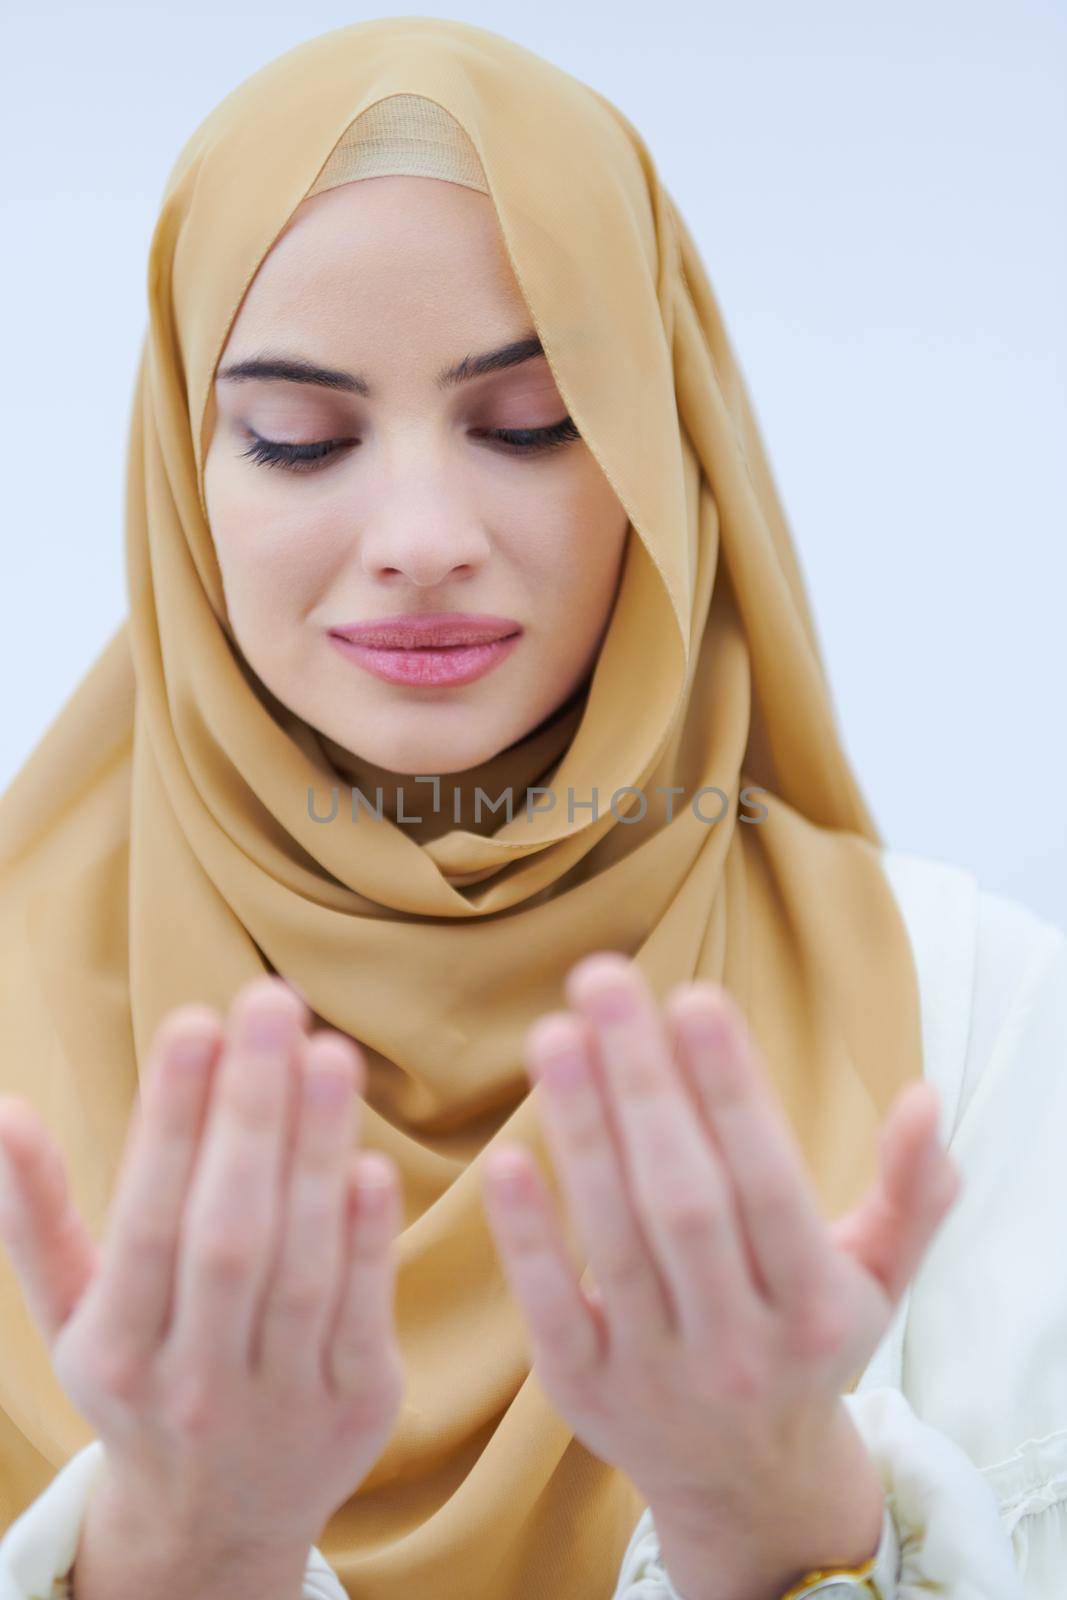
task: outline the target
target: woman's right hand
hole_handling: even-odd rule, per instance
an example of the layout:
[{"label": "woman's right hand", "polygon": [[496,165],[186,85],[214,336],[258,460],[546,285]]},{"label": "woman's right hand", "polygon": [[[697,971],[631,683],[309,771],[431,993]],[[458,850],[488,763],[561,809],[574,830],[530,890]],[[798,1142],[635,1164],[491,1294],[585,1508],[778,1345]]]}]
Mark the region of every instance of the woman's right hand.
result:
[{"label": "woman's right hand", "polygon": [[178,1550],[183,1538],[210,1549],[309,1547],[332,1512],[358,1487],[384,1449],[402,1400],[403,1371],[393,1328],[393,1244],[400,1211],[394,1164],[377,1151],[352,1154],[366,1065],[357,1044],[332,1029],[308,1034],[309,1010],[281,978],[264,976],[239,990],[225,1023],[213,1008],[189,1003],[168,1013],[154,1037],[100,1249],[74,1205],[59,1149],[31,1105],[12,1096],[0,1102],[0,1141],[14,1180],[0,1188],[0,1226],[31,1310],[48,1343],[56,1376],[105,1444],[104,1487],[119,1525],[168,1527]]}]

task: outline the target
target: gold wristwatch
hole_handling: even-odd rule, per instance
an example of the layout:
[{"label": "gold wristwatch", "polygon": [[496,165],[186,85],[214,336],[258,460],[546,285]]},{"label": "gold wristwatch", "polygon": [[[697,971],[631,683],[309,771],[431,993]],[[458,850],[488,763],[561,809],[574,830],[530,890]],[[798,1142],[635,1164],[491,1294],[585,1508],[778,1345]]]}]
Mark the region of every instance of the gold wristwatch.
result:
[{"label": "gold wristwatch", "polygon": [[859,1567],[839,1566],[811,1570],[781,1596],[781,1600],[895,1600],[899,1570],[899,1540],[894,1519],[887,1499],[884,1510],[881,1538],[877,1552]]}]

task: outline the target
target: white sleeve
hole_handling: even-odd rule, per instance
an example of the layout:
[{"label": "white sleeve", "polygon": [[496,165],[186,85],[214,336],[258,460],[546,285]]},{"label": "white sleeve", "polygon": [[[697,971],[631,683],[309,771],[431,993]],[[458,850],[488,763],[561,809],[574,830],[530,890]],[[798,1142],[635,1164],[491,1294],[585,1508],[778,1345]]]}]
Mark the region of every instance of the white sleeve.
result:
[{"label": "white sleeve", "polygon": [[[1067,1593],[1067,1273],[1060,1271],[1067,1188],[1063,1148],[1067,1123],[1067,935],[1017,902],[975,887],[969,873],[898,853],[889,859],[917,946],[928,1074],[941,1091],[942,1135],[964,1177],[960,1196],[926,1253],[856,1391],[844,1397],[882,1476],[900,1548],[893,1600],[1062,1600]],[[664,1570],[651,1514],[645,1510],[626,1552],[613,1600],[681,1600]]]},{"label": "white sleeve", "polygon": [[[958,1111],[950,1120],[947,1143],[963,1175],[962,1193],[932,1242],[909,1289],[895,1367],[886,1376],[904,1391],[917,1416],[958,1444],[992,1489],[1027,1600],[1061,1600],[1067,1590],[1067,1274],[1062,1269],[1064,1219],[1067,1215],[1067,1163],[1062,1159],[1067,1115],[1067,935],[1012,899],[980,892],[972,1032],[966,1053]],[[1010,992],[990,1018],[993,968],[1015,970]]]},{"label": "white sleeve", "polygon": [[[884,1600],[913,1600],[936,1595],[941,1600],[1023,1600],[1024,1594],[992,1489],[956,1443],[917,1418],[900,1390],[884,1387],[843,1397],[882,1477],[886,1495],[885,1514],[873,1577]],[[614,1600],[685,1600],[674,1587],[662,1562],[651,1512],[643,1512],[625,1555]]]},{"label": "white sleeve", "polygon": [[[10,1526],[0,1542],[0,1600],[69,1600],[71,1590],[69,1579],[88,1499],[105,1463],[103,1442],[95,1440],[71,1457],[43,1491]],[[334,1571],[316,1547],[310,1547],[301,1600],[347,1600],[347,1596]]]}]

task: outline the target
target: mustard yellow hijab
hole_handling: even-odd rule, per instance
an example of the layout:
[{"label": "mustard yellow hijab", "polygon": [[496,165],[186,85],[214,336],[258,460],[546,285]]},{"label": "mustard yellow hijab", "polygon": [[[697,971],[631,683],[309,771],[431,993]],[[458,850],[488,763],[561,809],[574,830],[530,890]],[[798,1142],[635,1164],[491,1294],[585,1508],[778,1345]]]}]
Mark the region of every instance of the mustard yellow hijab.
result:
[{"label": "mustard yellow hijab", "polygon": [[[613,948],[636,959],[658,995],[690,976],[720,979],[741,1004],[785,1104],[828,1218],[856,1204],[876,1173],[876,1133],[899,1089],[922,1072],[916,977],[907,936],[879,862],[880,839],[843,752],[801,573],[737,362],[699,255],[639,133],[602,95],[507,39],[461,22],[411,17],[361,23],[310,40],[252,75],[208,115],[181,152],[167,183],[149,255],[147,329],[130,415],[126,516],[129,614],[0,801],[0,1089],[34,1102],[66,1153],[75,1197],[99,1238],[149,1040],[166,1011],[191,999],[226,1010],[238,985],[267,970],[295,980],[321,1020],[357,1038],[371,1065],[364,1139],[397,1160],[405,1190],[397,1311],[410,1388],[395,1434],[371,1478],[330,1518],[318,1542],[354,1600],[608,1600],[640,1504],[632,1484],[576,1442],[530,1373],[520,1317],[505,1290],[479,1197],[484,1153],[499,1135],[541,1146],[522,1059],[522,1035],[538,1013],[562,1004],[564,973],[587,951]],[[230,631],[201,488],[214,367],[256,269],[358,115],[393,95],[420,95],[448,114],[475,149],[515,272],[567,408],[630,517],[618,597],[595,669],[583,692],[526,739],[461,779],[458,788],[552,785],[555,808],[420,838],[388,813],[323,827],[308,810],[361,768],[272,698],[245,663]],[[6,1525],[92,1435],[59,1386],[6,1255],[0,1251],[0,1504]],[[672,818],[655,790],[676,785]]]}]

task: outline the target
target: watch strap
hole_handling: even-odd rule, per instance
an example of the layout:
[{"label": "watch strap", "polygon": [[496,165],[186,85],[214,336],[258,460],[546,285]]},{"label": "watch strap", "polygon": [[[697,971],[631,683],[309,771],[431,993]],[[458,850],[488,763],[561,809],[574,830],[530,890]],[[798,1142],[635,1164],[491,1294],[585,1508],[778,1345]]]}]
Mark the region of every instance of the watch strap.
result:
[{"label": "watch strap", "polygon": [[868,1560],[857,1566],[839,1565],[811,1570],[783,1593],[779,1600],[805,1600],[825,1594],[827,1600],[837,1600],[837,1596],[855,1595],[856,1600],[895,1600],[900,1569],[900,1542],[895,1520],[887,1496],[884,1505],[881,1535],[877,1551]]}]

